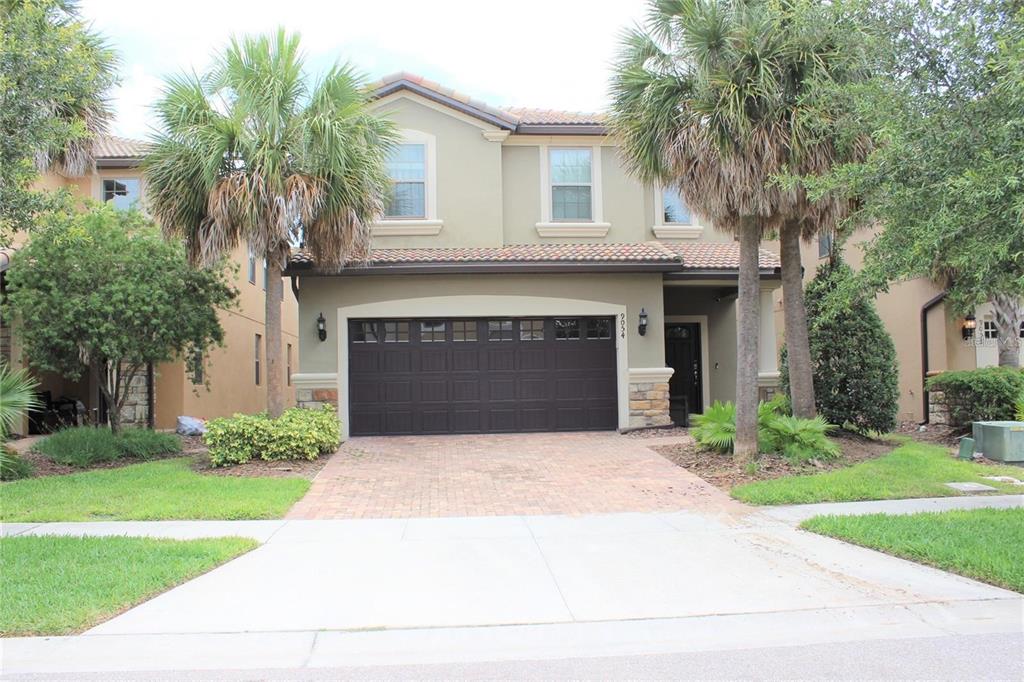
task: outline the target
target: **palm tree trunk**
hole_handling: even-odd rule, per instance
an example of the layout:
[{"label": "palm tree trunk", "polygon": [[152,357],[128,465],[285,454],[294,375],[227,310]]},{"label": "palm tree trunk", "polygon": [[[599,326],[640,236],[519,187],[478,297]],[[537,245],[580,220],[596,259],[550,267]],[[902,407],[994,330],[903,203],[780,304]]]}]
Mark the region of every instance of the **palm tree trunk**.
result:
[{"label": "palm tree trunk", "polygon": [[992,300],[997,332],[998,354],[998,366],[1015,367],[1020,367],[1020,332],[1023,313],[1021,309],[1020,301],[1014,295],[996,294]]},{"label": "palm tree trunk", "polygon": [[744,221],[739,231],[740,253],[737,311],[737,370],[736,393],[736,433],[734,451],[736,458],[741,462],[748,462],[757,454],[758,446],[757,438],[759,333],[760,329],[758,253],[760,239],[757,221]]},{"label": "palm tree trunk", "polygon": [[789,382],[791,403],[794,416],[807,419],[813,418],[816,414],[812,363],[809,346],[807,313],[804,298],[800,245],[800,224],[795,221],[786,221],[780,230],[783,300],[786,346],[789,371]]},{"label": "palm tree trunk", "polygon": [[265,317],[266,380],[267,384],[267,410],[271,418],[280,417],[284,408],[284,401],[281,362],[282,335],[281,308],[283,285],[281,266],[275,257],[267,257],[268,278],[266,292]]}]

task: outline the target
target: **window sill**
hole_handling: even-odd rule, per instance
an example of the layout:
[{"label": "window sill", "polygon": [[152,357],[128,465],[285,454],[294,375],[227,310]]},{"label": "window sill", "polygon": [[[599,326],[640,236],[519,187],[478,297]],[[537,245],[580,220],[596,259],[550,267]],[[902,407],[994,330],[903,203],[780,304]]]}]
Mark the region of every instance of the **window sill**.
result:
[{"label": "window sill", "polygon": [[433,236],[439,234],[443,227],[443,220],[429,219],[416,219],[412,220],[385,220],[374,223],[371,227],[371,236]]},{"label": "window sill", "polygon": [[658,239],[697,239],[703,236],[704,228],[699,225],[656,225],[651,228]]},{"label": "window sill", "polygon": [[544,237],[606,237],[612,224],[601,222],[541,222],[536,224],[536,229],[539,236]]}]

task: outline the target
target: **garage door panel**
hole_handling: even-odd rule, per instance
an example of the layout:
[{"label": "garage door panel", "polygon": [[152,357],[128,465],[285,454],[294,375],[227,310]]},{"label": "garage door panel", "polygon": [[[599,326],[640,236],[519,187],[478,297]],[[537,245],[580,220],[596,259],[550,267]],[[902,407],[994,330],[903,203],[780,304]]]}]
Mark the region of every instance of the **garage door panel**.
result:
[{"label": "garage door panel", "polygon": [[396,330],[378,336],[356,333],[367,326],[386,329],[385,320],[353,321],[355,332],[350,335],[350,415],[353,435],[435,433],[466,433],[614,429],[617,424],[617,391],[615,339],[587,337],[591,328],[611,329],[612,318],[563,318],[557,324],[553,318],[497,319],[455,319],[441,320],[386,320]]}]

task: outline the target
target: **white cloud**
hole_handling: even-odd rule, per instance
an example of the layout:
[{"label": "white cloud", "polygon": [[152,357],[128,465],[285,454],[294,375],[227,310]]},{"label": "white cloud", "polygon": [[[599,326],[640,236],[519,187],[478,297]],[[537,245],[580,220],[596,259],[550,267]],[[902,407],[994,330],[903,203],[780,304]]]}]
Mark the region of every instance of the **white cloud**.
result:
[{"label": "white cloud", "polygon": [[300,33],[311,65],[323,66],[337,59],[350,60],[374,78],[400,69],[415,72],[493,104],[536,106],[576,110],[595,110],[605,106],[609,66],[617,48],[619,30],[643,18],[645,1],[521,0],[512,5],[464,0],[416,0],[317,2],[295,0],[180,0],[170,3],[85,0],[80,11],[121,52],[124,80],[116,95],[118,116],[114,132],[132,137],[146,134],[150,114],[147,107],[157,93],[162,76],[186,69],[202,70],[211,56],[234,34],[269,32],[279,25]]}]

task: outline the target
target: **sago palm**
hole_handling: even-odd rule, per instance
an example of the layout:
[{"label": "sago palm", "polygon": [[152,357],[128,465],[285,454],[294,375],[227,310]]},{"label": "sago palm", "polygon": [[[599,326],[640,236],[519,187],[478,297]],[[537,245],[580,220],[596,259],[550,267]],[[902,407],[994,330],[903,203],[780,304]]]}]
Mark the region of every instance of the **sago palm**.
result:
[{"label": "sago palm", "polygon": [[279,29],[275,35],[234,39],[205,76],[183,75],[170,78],[156,107],[160,129],[144,162],[150,209],[168,237],[185,239],[191,259],[198,265],[213,265],[246,239],[254,252],[267,258],[268,280],[266,295],[266,342],[268,412],[277,417],[283,409],[281,365],[281,329],[282,271],[292,245],[303,243],[321,268],[335,268],[367,254],[370,224],[381,214],[390,184],[384,164],[397,139],[393,125],[368,110],[368,94],[360,77],[348,65],[336,65],[314,83],[306,77],[298,36]]},{"label": "sago palm", "polygon": [[[745,0],[652,0],[647,25],[626,31],[620,59],[613,72],[611,129],[619,138],[628,167],[644,181],[677,188],[690,207],[738,237],[740,252],[738,312],[736,455],[746,459],[757,453],[757,373],[759,319],[758,249],[761,238],[786,226],[801,231],[832,222],[844,212],[844,203],[830,199],[810,202],[799,183],[780,182],[779,177],[827,167],[834,156],[830,141],[819,142],[803,128],[798,104],[803,94],[795,84],[821,77],[820,53],[826,45],[815,46],[802,22],[793,22],[796,3],[765,3]],[[786,304],[802,306],[799,249],[787,250],[787,291],[795,283],[797,290]],[[798,349],[795,369],[791,358],[791,374],[801,374],[808,380],[793,382],[809,393],[809,412],[813,413],[813,384],[810,382],[810,357]],[[798,325],[787,329],[787,341],[806,346],[806,315],[803,315],[802,340]],[[808,393],[794,397],[794,411],[808,412]]]}]

